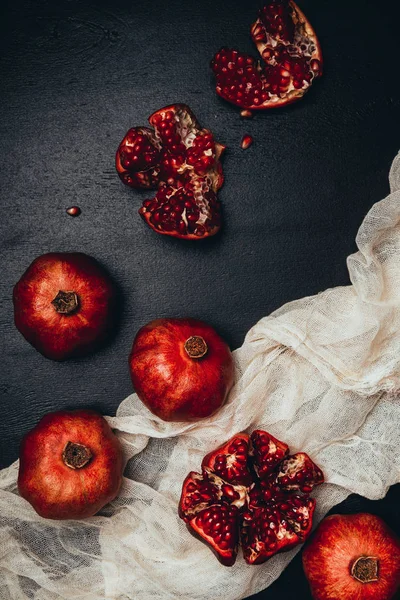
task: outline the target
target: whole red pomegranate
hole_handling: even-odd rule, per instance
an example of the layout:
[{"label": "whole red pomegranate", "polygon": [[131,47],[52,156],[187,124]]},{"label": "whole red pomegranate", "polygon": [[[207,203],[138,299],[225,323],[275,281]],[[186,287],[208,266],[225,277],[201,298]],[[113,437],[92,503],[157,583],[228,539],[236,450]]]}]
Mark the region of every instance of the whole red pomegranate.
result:
[{"label": "whole red pomegranate", "polygon": [[322,53],[317,37],[309,22],[296,3],[291,0],[271,0],[259,12],[258,18],[251,28],[251,35],[265,64],[263,65],[250,55],[228,48],[222,48],[215,56],[211,63],[216,79],[216,91],[222,98],[247,110],[259,110],[283,106],[300,99],[310,87],[314,80],[322,74]]},{"label": "whole red pomegranate", "polygon": [[51,519],[80,519],[92,516],[116,497],[122,481],[123,461],[122,449],[118,439],[113,433],[106,420],[99,414],[91,410],[76,410],[71,412],[61,411],[47,414],[40,421],[37,426],[25,435],[21,443],[18,487],[20,495],[28,501],[40,516]]},{"label": "whole red pomegranate", "polygon": [[190,472],[184,481],[179,506],[179,516],[185,521],[190,532],[208,545],[223,565],[230,566],[235,563],[240,541],[246,562],[250,564],[261,564],[277,553],[288,550],[307,539],[311,531],[316,501],[307,495],[314,487],[324,481],[322,472],[304,452],[289,456],[289,446],[265,431],[256,430],[250,436],[245,433],[237,434],[227,442],[206,456],[202,462],[202,473]]},{"label": "whole red pomegranate", "polygon": [[151,115],[148,120],[155,130],[144,127],[136,127],[129,130],[117,149],[116,158],[116,169],[122,181],[127,185],[134,188],[158,189],[155,197],[144,201],[139,213],[148,225],[158,233],[184,239],[198,240],[211,236],[218,232],[221,223],[220,206],[216,193],[223,183],[223,174],[219,158],[226,147],[214,141],[211,131],[202,129],[190,108],[183,104],[175,104],[162,108]]},{"label": "whole red pomegranate", "polygon": [[315,600],[391,600],[400,586],[400,540],[379,517],[366,513],[349,515],[332,515],[323,520],[305,548],[303,554],[303,566]]},{"label": "whole red pomegranate", "polygon": [[135,338],[129,360],[132,382],[138,396],[151,411],[165,421],[188,421],[208,417],[223,405],[234,380],[234,369],[232,356],[228,346],[212,327],[205,323],[194,319],[176,319],[156,319],[140,329]]},{"label": "whole red pomegranate", "polygon": [[15,325],[28,342],[46,357],[55,360],[61,360],[89,353],[109,334],[113,322],[115,291],[112,282],[107,274],[94,258],[82,253],[48,253],[35,259],[15,286],[13,294]]}]

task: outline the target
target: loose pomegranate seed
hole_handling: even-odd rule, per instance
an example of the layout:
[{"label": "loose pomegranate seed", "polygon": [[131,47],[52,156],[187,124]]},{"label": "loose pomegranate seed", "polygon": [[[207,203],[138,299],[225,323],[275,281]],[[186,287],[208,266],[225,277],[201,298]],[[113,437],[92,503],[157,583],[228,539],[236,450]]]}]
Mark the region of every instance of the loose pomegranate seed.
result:
[{"label": "loose pomegranate seed", "polygon": [[67,214],[73,217],[76,217],[80,215],[81,214],[81,210],[80,207],[76,206],[73,206],[66,209]]},{"label": "loose pomegranate seed", "polygon": [[243,118],[252,118],[253,114],[250,110],[247,110],[245,109],[241,111],[240,116]]},{"label": "loose pomegranate seed", "polygon": [[246,149],[250,147],[251,146],[253,142],[253,138],[250,135],[246,134],[245,134],[242,139],[241,142],[241,147],[242,149]]}]

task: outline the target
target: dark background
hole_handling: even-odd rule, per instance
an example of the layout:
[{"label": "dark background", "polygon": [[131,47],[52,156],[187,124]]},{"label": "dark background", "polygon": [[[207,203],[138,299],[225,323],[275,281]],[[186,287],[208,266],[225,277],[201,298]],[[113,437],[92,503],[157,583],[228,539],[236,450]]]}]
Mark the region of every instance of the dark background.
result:
[{"label": "dark background", "polygon": [[[325,61],[325,74],[300,103],[284,109],[264,112],[247,121],[241,120],[237,109],[216,97],[208,61],[223,44],[254,53],[248,30],[263,0],[229,2],[225,0],[111,1],[69,0],[2,3],[0,23],[1,143],[1,239],[0,316],[1,370],[0,468],[17,459],[19,439],[45,412],[66,407],[90,406],[110,415],[132,390],[126,360],[137,329],[151,319],[166,316],[191,316],[210,322],[235,349],[253,324],[285,302],[335,286],[349,284],[345,257],[355,251],[354,235],[369,208],[388,193],[388,172],[392,159],[400,147],[400,105],[398,69],[399,3],[358,0],[301,0],[300,5],[319,35]],[[227,182],[219,194],[224,206],[224,230],[212,240],[190,243],[159,236],[145,226],[136,212],[147,194],[124,188],[114,171],[114,152],[129,126],[144,125],[152,111],[174,102],[189,103],[203,126],[212,129],[217,140],[228,146],[223,163]],[[33,259],[47,251],[86,251],[106,266],[118,283],[122,299],[120,328],[111,343],[97,354],[78,361],[56,363],[45,359],[29,346],[13,326],[12,287]],[[258,597],[304,600],[310,598],[298,555],[276,583]],[[340,507],[341,512],[365,510],[380,514],[399,533],[400,486],[395,486],[383,501],[371,503],[354,496]],[[256,142],[243,152],[239,144],[243,133],[250,133]],[[83,215],[74,219],[65,214],[66,207],[79,204]]]}]

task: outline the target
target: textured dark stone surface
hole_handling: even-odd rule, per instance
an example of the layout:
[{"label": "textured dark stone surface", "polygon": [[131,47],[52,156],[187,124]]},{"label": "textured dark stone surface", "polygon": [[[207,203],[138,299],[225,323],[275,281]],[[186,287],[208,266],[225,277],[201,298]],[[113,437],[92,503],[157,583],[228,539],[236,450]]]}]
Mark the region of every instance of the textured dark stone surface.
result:
[{"label": "textured dark stone surface", "polygon": [[[0,338],[2,361],[0,380],[0,468],[17,458],[19,438],[47,411],[68,407],[90,406],[110,415],[132,390],[126,361],[134,334],[140,326],[155,317],[187,315],[209,321],[236,349],[251,326],[283,303],[330,287],[349,283],[345,259],[355,249],[354,238],[363,217],[374,202],[387,195],[389,166],[400,145],[399,81],[397,73],[399,5],[395,2],[304,0],[300,4],[318,32],[325,58],[325,75],[299,104],[278,111],[263,113],[244,123],[237,109],[217,98],[208,64],[215,51],[223,44],[254,52],[248,29],[262,1],[228,2],[224,0],[112,1],[62,0],[56,2],[19,0],[2,4],[0,26],[1,122],[0,126],[1,218]],[[217,139],[228,146],[224,162],[226,182],[220,194],[224,209],[224,228],[220,235],[203,243],[185,243],[154,234],[136,214],[144,194],[124,188],[114,171],[114,151],[129,126],[143,124],[152,111],[176,101],[189,103],[203,125],[212,129]],[[35,352],[13,327],[12,287],[32,260],[44,251],[86,251],[103,263],[117,280],[123,299],[121,325],[113,341],[99,353],[79,361],[53,363]],[[299,555],[276,583],[259,598],[310,599]],[[348,499],[343,511],[369,510],[380,514],[398,532],[400,491],[398,485],[381,502],[371,503],[358,498]],[[256,142],[246,151],[239,149],[243,133],[250,133]],[[65,208],[77,204],[83,211],[77,219],[66,215]]]}]

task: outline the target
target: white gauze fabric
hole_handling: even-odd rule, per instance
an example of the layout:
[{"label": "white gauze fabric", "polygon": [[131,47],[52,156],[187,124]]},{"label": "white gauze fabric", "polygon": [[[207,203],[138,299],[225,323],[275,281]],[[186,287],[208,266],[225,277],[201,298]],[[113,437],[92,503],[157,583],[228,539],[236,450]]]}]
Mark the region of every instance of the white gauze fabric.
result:
[{"label": "white gauze fabric", "polygon": [[5,600],[55,600],[62,599],[109,600],[154,600],[168,598],[182,600],[237,600],[264,589],[277,578],[298,549],[276,556],[263,565],[249,567],[240,555],[232,568],[221,566],[208,548],[190,535],[176,513],[182,482],[189,470],[198,470],[203,456],[237,432],[261,427],[287,442],[292,452],[304,450],[322,467],[328,483],[317,488],[316,524],[330,508],[354,492],[371,499],[382,498],[392,484],[400,481],[400,402],[397,396],[400,383],[400,155],[396,157],[390,173],[391,194],[371,208],[357,235],[358,252],[347,259],[352,284],[289,303],[256,324],[248,333],[242,347],[235,351],[236,383],[225,406],[211,419],[191,424],[163,422],[148,412],[134,394],[122,402],[115,418],[107,418],[123,443],[128,463],[120,496],[99,515],[84,521],[53,521],[41,519],[18,494],[16,485],[18,462],[0,472],[0,599]]}]

